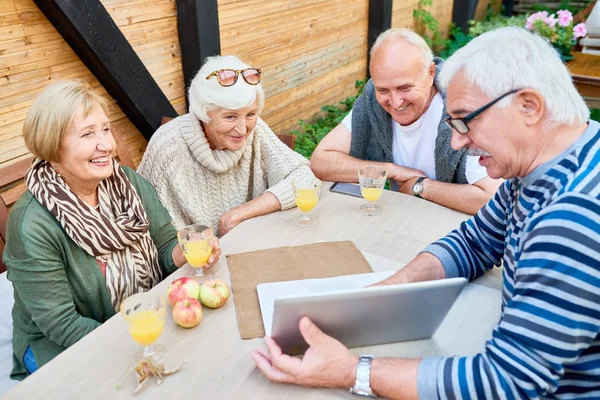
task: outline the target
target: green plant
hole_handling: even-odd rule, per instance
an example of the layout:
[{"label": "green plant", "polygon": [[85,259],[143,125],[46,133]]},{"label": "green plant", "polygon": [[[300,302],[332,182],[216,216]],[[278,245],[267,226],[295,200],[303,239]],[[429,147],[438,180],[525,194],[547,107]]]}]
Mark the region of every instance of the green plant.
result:
[{"label": "green plant", "polygon": [[413,17],[415,20],[416,30],[423,38],[434,52],[437,54],[448,45],[449,40],[442,35],[440,31],[439,21],[435,18],[427,8],[432,5],[432,0],[420,0],[416,9],[413,10]]},{"label": "green plant", "polygon": [[478,21],[474,20],[469,21],[469,36],[476,37],[488,31],[503,27],[514,26],[524,26],[526,20],[526,16],[524,15],[507,17],[502,15],[496,15],[487,20],[482,21]]},{"label": "green plant", "polygon": [[303,120],[299,120],[299,130],[292,131],[291,134],[297,135],[294,150],[309,159],[314,150],[323,137],[339,124],[348,113],[356,100],[362,93],[366,80],[357,80],[355,86],[358,90],[356,95],[348,97],[337,105],[324,105],[320,110],[325,114],[312,123],[309,123]]},{"label": "green plant", "polygon": [[600,122],[600,109],[590,109],[590,119]]},{"label": "green plant", "polygon": [[467,34],[465,34],[461,28],[452,23],[450,28],[448,44],[439,54],[440,57],[446,59],[459,49],[467,44],[473,37]]},{"label": "green plant", "polygon": [[561,0],[557,6],[555,1],[548,4],[539,3],[535,4],[531,7],[533,11],[546,11],[549,13],[553,13],[559,10],[569,10],[573,15],[577,13],[586,7],[592,2],[597,0],[590,0],[586,1],[585,5],[581,5],[581,3],[569,1],[570,0]]},{"label": "green plant", "polygon": [[501,15],[494,15],[489,13],[485,20],[480,21],[474,20],[469,20],[469,31],[465,34],[460,28],[455,25],[451,26],[449,43],[446,47],[439,55],[443,58],[448,58],[456,51],[465,45],[474,38],[484,33],[497,28],[511,26],[524,26],[527,18],[525,15],[508,17]]}]

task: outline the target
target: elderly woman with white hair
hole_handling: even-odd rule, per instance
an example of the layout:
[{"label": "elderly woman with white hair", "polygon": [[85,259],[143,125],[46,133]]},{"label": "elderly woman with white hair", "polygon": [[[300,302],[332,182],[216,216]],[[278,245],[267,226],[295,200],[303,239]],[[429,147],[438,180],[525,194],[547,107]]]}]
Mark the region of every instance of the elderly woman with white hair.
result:
[{"label": "elderly woman with white hair", "polygon": [[242,62],[236,56],[217,56],[208,58],[193,80],[189,92],[190,112],[171,121],[160,128],[150,140],[138,172],[149,180],[155,187],[161,200],[172,216],[174,224],[179,228],[189,224],[200,223],[210,226],[220,235],[225,234],[244,220],[277,211],[292,208],[295,204],[291,179],[302,175],[313,176],[307,160],[284,145],[259,116],[264,104],[264,93],[260,83],[261,71]]}]

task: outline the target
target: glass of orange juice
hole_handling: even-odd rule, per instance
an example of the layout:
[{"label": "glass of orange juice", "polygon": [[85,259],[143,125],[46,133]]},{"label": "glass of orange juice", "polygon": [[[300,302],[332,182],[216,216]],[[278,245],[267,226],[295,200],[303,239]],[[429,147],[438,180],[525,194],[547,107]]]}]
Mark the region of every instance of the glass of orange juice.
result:
[{"label": "glass of orange juice", "polygon": [[308,176],[304,176],[293,179],[292,183],[297,207],[302,211],[302,214],[296,218],[296,225],[304,227],[308,227],[316,225],[318,222],[318,217],[308,214],[311,211],[316,207],[319,199],[321,186],[321,181],[316,178]]},{"label": "glass of orange juice", "polygon": [[204,276],[205,274],[204,268],[206,265],[212,253],[213,246],[212,245],[215,239],[213,229],[207,226],[198,224],[190,225],[178,231],[177,236],[187,262],[195,269],[195,276]]},{"label": "glass of orange juice", "polygon": [[378,215],[382,213],[382,208],[378,205],[374,204],[380,197],[384,188],[387,176],[387,173],[383,168],[369,166],[359,170],[358,173],[359,182],[363,198],[369,202],[360,206],[359,210],[363,215],[372,216]]},{"label": "glass of orange juice", "polygon": [[155,365],[163,363],[167,357],[168,353],[164,346],[155,343],[162,332],[165,322],[166,306],[164,297],[154,294],[146,292],[135,294],[130,296],[121,303],[120,311],[128,326],[129,332],[134,341],[143,346],[135,352],[132,357],[132,361],[137,364],[143,361],[150,361]]}]

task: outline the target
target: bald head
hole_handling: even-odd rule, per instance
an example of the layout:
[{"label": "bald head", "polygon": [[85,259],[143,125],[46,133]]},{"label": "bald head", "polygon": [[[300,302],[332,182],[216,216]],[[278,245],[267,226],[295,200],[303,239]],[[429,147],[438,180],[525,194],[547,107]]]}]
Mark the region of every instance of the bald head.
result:
[{"label": "bald head", "polygon": [[[404,28],[398,28],[394,29],[390,29],[380,34],[371,49],[371,64],[373,63],[373,59],[381,52],[389,52],[391,48],[394,48],[394,54],[398,57],[402,57],[404,49],[405,50],[411,51],[411,58],[414,54],[413,53],[414,49],[419,51],[423,66],[426,68],[433,62],[433,53],[423,38],[410,29]],[[394,45],[399,43],[408,45],[406,46],[401,46],[397,48]]]},{"label": "bald head", "polygon": [[424,55],[422,49],[405,40],[400,40],[395,42],[383,43],[371,52],[371,58],[369,67],[371,75],[390,74],[396,75],[402,71],[409,70],[419,70],[425,75],[433,61],[428,60]]}]

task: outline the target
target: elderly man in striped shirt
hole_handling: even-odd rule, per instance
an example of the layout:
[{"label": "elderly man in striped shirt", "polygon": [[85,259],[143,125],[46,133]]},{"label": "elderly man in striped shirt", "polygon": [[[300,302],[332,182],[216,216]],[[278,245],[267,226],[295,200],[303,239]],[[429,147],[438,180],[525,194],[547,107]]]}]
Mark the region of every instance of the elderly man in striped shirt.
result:
[{"label": "elderly man in striped shirt", "polygon": [[503,28],[479,36],[446,61],[440,76],[442,87],[447,88],[448,123],[453,129],[452,145],[455,149],[466,147],[470,153],[479,155],[490,177],[507,179],[490,202],[475,215],[445,237],[429,246],[401,271],[382,283],[391,284],[462,276],[472,280],[503,262],[503,303],[502,316],[483,352],[474,356],[430,359],[386,359],[360,360],[334,339],[324,334],[306,317],[300,321],[300,330],[311,347],[301,361],[282,354],[272,338],[265,338],[268,351],[257,350],[251,354],[259,369],[270,379],[309,386],[354,387],[358,368],[361,377],[370,376],[360,393],[399,399],[600,399],[600,168],[600,123],[589,119],[589,111],[574,87],[569,74],[552,47],[539,37],[519,28]]}]

